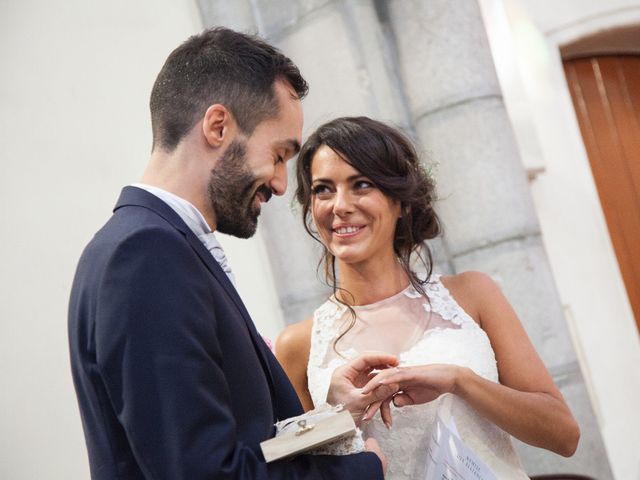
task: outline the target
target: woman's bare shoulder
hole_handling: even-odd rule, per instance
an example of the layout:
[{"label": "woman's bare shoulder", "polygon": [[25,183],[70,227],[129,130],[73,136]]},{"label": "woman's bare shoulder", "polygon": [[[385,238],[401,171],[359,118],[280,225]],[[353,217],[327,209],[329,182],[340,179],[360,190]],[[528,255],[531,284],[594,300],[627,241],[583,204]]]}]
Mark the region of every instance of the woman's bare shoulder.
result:
[{"label": "woman's bare shoulder", "polygon": [[310,351],[310,341],[313,319],[312,317],[286,327],[279,336],[276,342],[275,349],[275,353],[277,358],[295,389],[306,412],[314,407],[308,388],[307,377],[307,367]]},{"label": "woman's bare shoulder", "polygon": [[277,339],[275,347],[276,354],[280,358],[290,358],[294,356],[298,358],[302,351],[308,354],[310,346],[311,333],[313,322],[313,316],[306,319],[287,326],[280,334]]},{"label": "woman's bare shoulder", "polygon": [[483,304],[494,299],[496,295],[501,295],[500,289],[493,279],[488,275],[484,273],[476,271],[466,271],[453,275],[441,277],[441,281],[459,305],[478,323],[480,323],[481,312],[483,309]]},{"label": "woman's bare shoulder", "polygon": [[495,282],[488,274],[477,271],[466,271],[454,275],[442,276],[441,280],[447,289],[451,290],[450,286],[456,289],[478,291],[478,289],[484,290],[487,289],[496,288],[497,286]]}]

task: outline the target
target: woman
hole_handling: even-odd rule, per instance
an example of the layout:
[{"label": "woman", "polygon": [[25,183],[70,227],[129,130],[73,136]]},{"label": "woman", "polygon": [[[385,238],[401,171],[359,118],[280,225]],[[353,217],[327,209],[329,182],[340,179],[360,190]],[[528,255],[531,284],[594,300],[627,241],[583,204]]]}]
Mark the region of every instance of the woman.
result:
[{"label": "woman", "polygon": [[[442,231],[434,209],[434,185],[420,164],[413,146],[401,133],[379,122],[364,117],[336,119],[318,128],[302,147],[297,164],[298,195],[307,231],[324,245],[325,272],[335,294],[316,310],[312,318],[286,328],[278,340],[275,351],[307,410],[325,401],[331,373],[348,359],[369,349],[397,355],[401,366],[382,371],[364,389],[370,390],[382,383],[394,383],[401,391],[393,398],[392,422],[366,412],[363,425],[365,435],[377,438],[389,462],[388,479],[424,477],[425,455],[436,413],[442,394],[454,394],[451,410],[461,437],[500,478],[527,478],[512,445],[510,435],[532,445],[545,448],[565,456],[573,455],[579,438],[579,428],[560,393],[529,340],[517,316],[495,283],[483,273],[469,272],[443,277],[431,273],[432,257],[423,242],[437,236]],[[424,274],[419,274],[412,268],[413,255],[424,249]],[[385,419],[389,418],[388,404],[382,406]]]}]

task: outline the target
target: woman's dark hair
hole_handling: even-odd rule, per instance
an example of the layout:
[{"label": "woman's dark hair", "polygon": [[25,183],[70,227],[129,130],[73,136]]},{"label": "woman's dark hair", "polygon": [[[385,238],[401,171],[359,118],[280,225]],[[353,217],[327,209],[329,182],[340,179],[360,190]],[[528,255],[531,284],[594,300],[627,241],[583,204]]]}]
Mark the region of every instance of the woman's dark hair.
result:
[{"label": "woman's dark hair", "polygon": [[191,37],[178,47],[170,54],[155,81],[150,98],[150,106],[154,146],[171,152],[184,136],[203,115],[208,107],[215,103],[223,104],[232,112],[241,131],[249,136],[260,122],[277,114],[278,106],[273,84],[278,79],[287,82],[301,100],[307,93],[308,86],[295,64],[278,50],[257,37],[218,27]]},{"label": "woman's dark hair", "polygon": [[[320,126],[306,141],[299,152],[296,168],[297,182],[296,199],[301,205],[305,229],[313,238],[322,243],[314,227],[311,215],[312,191],[311,164],[316,153],[321,146],[325,145],[337,153],[340,157],[372,182],[387,197],[400,202],[402,215],[397,221],[393,244],[394,250],[400,264],[407,275],[413,287],[425,297],[424,283],[411,268],[412,255],[416,253],[424,264],[428,280],[432,274],[433,256],[425,241],[437,237],[442,231],[440,220],[433,208],[435,200],[435,184],[421,164],[412,142],[398,130],[378,121],[365,117],[341,117]],[[320,263],[324,263],[325,277],[336,293],[336,279],[335,258],[325,246]],[[355,313],[348,304],[338,299],[350,308],[353,317],[351,325],[339,336],[336,342],[349,330],[355,321]]]}]

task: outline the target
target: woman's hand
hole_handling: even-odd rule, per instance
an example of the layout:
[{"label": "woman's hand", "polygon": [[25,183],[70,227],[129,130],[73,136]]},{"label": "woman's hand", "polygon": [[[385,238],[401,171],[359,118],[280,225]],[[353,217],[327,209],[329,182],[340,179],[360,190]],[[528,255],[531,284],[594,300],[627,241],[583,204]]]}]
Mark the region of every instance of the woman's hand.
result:
[{"label": "woman's hand", "polygon": [[[398,407],[426,403],[434,400],[444,393],[455,393],[461,367],[454,365],[439,364],[389,368],[380,372],[368,382],[361,392],[366,395],[384,386],[385,390],[391,386],[397,389],[397,393],[393,394],[393,403]],[[366,416],[369,417],[369,411]]]},{"label": "woman's hand", "polygon": [[[504,430],[527,443],[549,449],[564,456],[571,456],[576,448],[579,436],[579,428],[563,400],[545,392],[522,392],[481,377],[468,368],[454,365],[440,364],[415,366],[391,368],[380,372],[361,390],[364,395],[372,394],[378,389],[398,388],[399,392],[392,396],[392,400],[397,407],[426,403],[434,400],[444,393],[455,394],[470,404],[478,413],[491,421]],[[363,420],[367,420],[373,416],[370,408]],[[388,400],[380,407],[381,413],[388,407]]]},{"label": "woman's hand", "polygon": [[[359,356],[338,368],[333,372],[327,398],[327,402],[332,405],[343,404],[351,413],[357,424],[363,419],[363,415],[370,410],[377,410],[381,403],[398,391],[397,385],[389,383],[376,389],[371,389],[365,394],[362,389],[371,379],[374,370],[384,369],[395,366],[398,362],[396,357],[388,354],[380,353],[368,353]],[[384,418],[385,423],[390,423],[390,419]]]}]

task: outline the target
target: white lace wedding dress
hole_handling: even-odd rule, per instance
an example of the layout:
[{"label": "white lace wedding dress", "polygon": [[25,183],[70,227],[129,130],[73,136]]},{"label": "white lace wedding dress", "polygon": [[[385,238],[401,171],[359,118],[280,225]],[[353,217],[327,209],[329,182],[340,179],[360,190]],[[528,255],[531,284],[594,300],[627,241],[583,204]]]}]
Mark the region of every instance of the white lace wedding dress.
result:
[{"label": "white lace wedding dress", "polygon": [[[334,341],[348,326],[352,317],[347,307],[330,298],[314,312],[309,362],[307,371],[309,391],[316,406],[325,402],[331,375],[334,369],[359,354],[368,351],[382,351],[397,355],[404,366],[437,363],[454,364],[469,367],[477,374],[494,382],[499,382],[495,356],[487,336],[474,320],[457,304],[436,274],[424,286],[429,302],[410,286],[400,293],[370,305],[354,307],[357,317],[355,324],[338,342],[334,350]],[[365,438],[371,436],[377,439],[389,463],[386,478],[392,480],[424,478],[426,465],[425,457],[437,408],[442,398],[427,404],[397,408],[392,405],[393,425],[390,431],[384,426],[378,413],[363,429]],[[510,435],[479,415],[461,399],[457,397],[450,408],[462,440],[492,469],[498,479],[528,479],[512,444]]]}]

